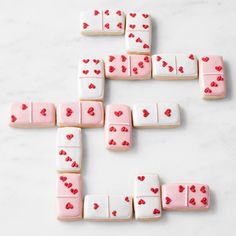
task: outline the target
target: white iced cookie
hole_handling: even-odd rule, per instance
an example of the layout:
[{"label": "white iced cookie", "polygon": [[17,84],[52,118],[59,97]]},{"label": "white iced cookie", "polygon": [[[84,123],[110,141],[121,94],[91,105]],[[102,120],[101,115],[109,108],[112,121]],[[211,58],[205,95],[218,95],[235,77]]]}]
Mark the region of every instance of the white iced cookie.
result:
[{"label": "white iced cookie", "polygon": [[79,64],[78,85],[78,94],[79,100],[103,100],[104,96],[104,63],[102,59],[94,58],[84,58],[79,60]]},{"label": "white iced cookie", "polygon": [[171,128],[178,127],[180,124],[180,112],[179,105],[175,103],[140,103],[134,105],[132,110],[133,124],[134,127],[147,128]]},{"label": "white iced cookie", "polygon": [[120,35],[124,34],[125,22],[125,17],[124,13],[120,10],[109,10],[111,9],[101,10],[96,9],[94,10],[81,12],[80,17],[80,26],[81,34],[86,35]]},{"label": "white iced cookie", "polygon": [[134,184],[134,202],[135,218],[138,220],[158,220],[161,216],[161,208],[160,191],[160,187],[159,178],[157,174],[141,174],[136,176],[135,175]]},{"label": "white iced cookie", "polygon": [[57,144],[56,153],[57,171],[60,172],[80,172],[81,168],[82,150],[82,140],[81,129],[79,128],[70,127],[67,127],[63,128],[58,128],[57,133]]},{"label": "white iced cookie", "polygon": [[174,80],[178,79],[182,80],[193,79],[197,79],[198,77],[198,64],[196,56],[192,54],[157,54],[152,56],[152,74],[154,79],[165,80]]},{"label": "white iced cookie", "polygon": [[151,30],[152,32],[151,25],[151,18],[149,14],[140,12],[130,12],[127,14],[126,21],[125,44],[125,48],[127,53],[134,54],[150,54],[151,50]]},{"label": "white iced cookie", "polygon": [[111,196],[105,195],[86,195],[84,201],[84,218],[88,220],[101,221],[126,221],[131,219],[133,214],[132,203],[132,197],[127,195],[109,195]]}]

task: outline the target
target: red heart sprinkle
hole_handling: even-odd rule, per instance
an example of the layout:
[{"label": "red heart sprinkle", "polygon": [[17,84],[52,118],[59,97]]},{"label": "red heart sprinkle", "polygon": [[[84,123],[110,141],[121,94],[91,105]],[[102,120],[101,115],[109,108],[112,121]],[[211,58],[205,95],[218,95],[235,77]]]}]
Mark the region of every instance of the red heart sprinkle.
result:
[{"label": "red heart sprinkle", "polygon": [[201,202],[205,205],[209,204],[208,203],[207,198],[205,197],[201,199]]},{"label": "red heart sprinkle", "polygon": [[217,81],[224,81],[224,78],[222,76],[218,76],[217,79]]},{"label": "red heart sprinkle", "polygon": [[185,189],[185,187],[181,185],[179,185],[179,192],[183,192]]},{"label": "red heart sprinkle", "polygon": [[121,130],[121,132],[128,132],[128,129],[126,127],[122,127]]},{"label": "red heart sprinkle", "polygon": [[134,74],[138,74],[138,69],[139,68],[135,67],[133,69]]},{"label": "red heart sprinkle", "polygon": [[119,117],[124,114],[123,113],[122,111],[115,111],[114,114],[118,117]]},{"label": "red heart sprinkle", "polygon": [[66,108],[66,116],[68,117],[72,115],[73,111],[71,108]]},{"label": "red heart sprinkle", "polygon": [[202,57],[202,59],[201,57],[202,61],[207,62],[209,61],[209,57]]},{"label": "red heart sprinkle", "polygon": [[107,22],[104,26],[105,28],[110,29],[110,24],[108,23]]},{"label": "red heart sprinkle", "polygon": [[125,73],[127,69],[123,64],[121,67],[123,73]]},{"label": "red heart sprinkle", "polygon": [[87,29],[89,25],[88,24],[84,22],[83,25],[83,29]]},{"label": "red heart sprinkle", "polygon": [[91,84],[87,87],[90,89],[95,89],[96,87],[93,83],[89,83]]},{"label": "red heart sprinkle", "polygon": [[111,66],[109,66],[109,72],[111,73],[115,71],[115,67]]},{"label": "red heart sprinkle", "polygon": [[138,65],[140,68],[144,68],[144,65],[142,61],[141,60],[138,64]]},{"label": "red heart sprinkle", "polygon": [[194,185],[192,185],[191,187],[190,185],[190,189],[192,192],[196,192],[196,189]]},{"label": "red heart sprinkle", "polygon": [[96,70],[95,68],[94,73],[98,75],[101,73],[101,70]]},{"label": "red heart sprinkle", "polygon": [[196,205],[195,199],[193,198],[192,197],[189,201],[190,204],[195,205]]},{"label": "red heart sprinkle", "polygon": [[105,13],[107,15],[109,15],[109,10],[105,10],[104,14]]},{"label": "red heart sprinkle", "polygon": [[68,155],[65,159],[66,162],[72,161],[72,160]]},{"label": "red heart sprinkle", "polygon": [[71,164],[71,167],[76,168],[80,167],[79,166],[75,161]]},{"label": "red heart sprinkle", "polygon": [[160,61],[162,58],[163,57],[157,56],[156,59],[158,61]]},{"label": "red heart sprinkle", "polygon": [[122,29],[123,27],[122,22],[119,22],[117,25],[118,28]]},{"label": "red heart sprinkle", "polygon": [[149,25],[144,24],[142,25],[144,29],[150,28],[149,27]]},{"label": "red heart sprinkle", "polygon": [[145,18],[148,18],[150,16],[147,14],[143,14],[141,15]]},{"label": "red heart sprinkle", "polygon": [[22,104],[22,110],[26,110],[28,107],[26,104]]},{"label": "red heart sprinkle", "polygon": [[146,49],[150,48],[148,44],[144,44],[143,47],[145,49]]},{"label": "red heart sprinkle", "polygon": [[128,26],[132,29],[133,29],[137,26],[132,24],[131,24]]},{"label": "red heart sprinkle", "polygon": [[65,207],[67,209],[73,209],[73,205],[69,202],[68,202]]},{"label": "red heart sprinkle", "polygon": [[14,115],[11,115],[11,122],[14,123],[17,119]]},{"label": "red heart sprinkle", "polygon": [[114,56],[109,56],[109,62],[111,62],[116,58]]},{"label": "red heart sprinkle", "polygon": [[87,75],[89,71],[90,70],[83,70],[83,72],[82,70],[83,74]]},{"label": "red heart sprinkle", "polygon": [[139,205],[145,205],[146,202],[142,199],[141,198],[138,202]]},{"label": "red heart sprinkle", "polygon": [[47,115],[46,112],[47,111],[44,107],[40,112],[41,115],[46,116]]},{"label": "red heart sprinkle", "polygon": [[170,204],[172,200],[170,199],[172,198],[166,197],[165,200],[166,200],[166,204]]},{"label": "red heart sprinkle", "polygon": [[223,68],[222,66],[215,66],[215,69],[220,72]]},{"label": "red heart sprinkle", "polygon": [[125,200],[126,202],[130,202],[128,195],[127,197],[126,195]]},{"label": "red heart sprinkle", "polygon": [[169,108],[167,109],[166,110],[164,113],[167,117],[170,117],[171,115],[171,109]]},{"label": "red heart sprinkle", "polygon": [[70,189],[71,193],[75,194],[79,192],[78,191],[77,189]]},{"label": "red heart sprinkle", "polygon": [[97,59],[93,59],[93,61],[96,65],[97,64],[101,61]]},{"label": "red heart sprinkle", "polygon": [[95,16],[99,14],[100,12],[98,10],[94,10],[94,14]]},{"label": "red heart sprinkle", "polygon": [[115,13],[120,16],[121,16],[121,11],[119,10]]},{"label": "red heart sprinkle", "polygon": [[136,36],[132,33],[131,33],[127,36],[130,38],[134,38]]},{"label": "red heart sprinkle", "polygon": [[122,144],[124,146],[129,146],[129,142],[125,141],[123,141]]},{"label": "red heart sprinkle", "polygon": [[117,131],[115,127],[113,126],[111,126],[109,130],[111,132],[116,132]]},{"label": "red heart sprinkle", "polygon": [[144,181],[145,180],[145,176],[139,176],[136,178],[140,181]]},{"label": "red heart sprinkle", "polygon": [[66,137],[69,141],[70,140],[75,136],[72,134],[67,134]]},{"label": "red heart sprinkle", "polygon": [[145,56],[144,59],[145,62],[149,63],[149,57],[147,56]]},{"label": "red heart sprinkle", "polygon": [[136,42],[142,43],[143,42],[139,36],[136,40]]},{"label": "red heart sprinkle", "polygon": [[146,117],[144,118],[148,117],[150,113],[149,113],[147,109],[143,109],[142,111],[143,113],[143,117]]},{"label": "red heart sprinkle", "polygon": [[200,189],[200,190],[202,193],[206,193],[206,187],[204,186],[203,185]]},{"label": "red heart sprinkle", "polygon": [[86,65],[90,60],[88,59],[83,59],[83,61]]},{"label": "red heart sprinkle", "polygon": [[136,13],[130,13],[130,16],[134,18],[136,15]]},{"label": "red heart sprinkle", "polygon": [[204,92],[207,93],[212,93],[212,90],[211,89],[207,87],[208,88],[205,88]]},{"label": "red heart sprinkle", "polygon": [[116,143],[112,138],[109,142],[109,145],[116,145]]},{"label": "red heart sprinkle", "polygon": [[121,59],[123,63],[124,62],[127,60],[127,57],[123,55],[121,55]]},{"label": "red heart sprinkle", "polygon": [[93,209],[95,210],[99,208],[99,205],[96,203],[93,204]]},{"label": "red heart sprinkle", "polygon": [[154,215],[159,214],[160,214],[160,209],[159,211],[156,207],[153,211],[153,213]]},{"label": "red heart sprinkle", "polygon": [[189,55],[189,59],[194,60],[194,56],[195,55],[191,54]]},{"label": "red heart sprinkle", "polygon": [[178,70],[180,73],[184,73],[183,67],[181,65],[178,69]]},{"label": "red heart sprinkle", "polygon": [[211,82],[210,86],[213,87],[218,87],[218,84],[217,83],[213,81],[214,82]]},{"label": "red heart sprinkle", "polygon": [[171,72],[175,69],[171,66],[168,66],[169,70],[169,72]]},{"label": "red heart sprinkle", "polygon": [[67,181],[64,185],[68,188],[71,188],[72,187],[72,183],[67,183]]},{"label": "red heart sprinkle", "polygon": [[94,109],[93,107],[90,107],[87,111],[88,114],[92,116],[96,115],[95,114]]},{"label": "red heart sprinkle", "polygon": [[67,179],[67,177],[65,176],[60,176],[60,180],[63,182],[65,182]]},{"label": "red heart sprinkle", "polygon": [[112,211],[112,215],[115,216],[117,215],[117,211]]},{"label": "red heart sprinkle", "polygon": [[166,67],[167,63],[166,61],[162,61],[162,67]]},{"label": "red heart sprinkle", "polygon": [[151,192],[153,192],[155,194],[160,190],[157,188],[151,188],[151,190],[150,188]]},{"label": "red heart sprinkle", "polygon": [[64,150],[60,150],[59,153],[59,155],[67,155],[67,154]]}]

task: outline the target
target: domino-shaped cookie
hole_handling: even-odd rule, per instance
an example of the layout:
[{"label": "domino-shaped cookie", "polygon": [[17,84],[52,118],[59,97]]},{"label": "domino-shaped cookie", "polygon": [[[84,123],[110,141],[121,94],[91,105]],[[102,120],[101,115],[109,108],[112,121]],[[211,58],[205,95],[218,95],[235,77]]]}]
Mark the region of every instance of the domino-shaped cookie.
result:
[{"label": "domino-shaped cookie", "polygon": [[157,54],[152,56],[152,75],[154,79],[163,80],[179,80],[177,79],[184,80],[197,79],[198,77],[198,65],[196,56],[192,54]]},{"label": "domino-shaped cookie", "polygon": [[125,44],[125,49],[127,53],[134,54],[150,54],[151,50],[151,38],[152,36],[151,31],[152,33],[151,24],[151,18],[149,14],[141,12],[129,12],[126,17],[126,21]]},{"label": "domino-shaped cookie", "polygon": [[210,206],[210,193],[209,186],[204,184],[186,184],[176,183],[174,184],[170,184],[162,185],[162,205],[163,209],[168,210],[204,210],[209,208]]},{"label": "domino-shaped cookie", "polygon": [[55,121],[56,113],[54,104],[50,103],[40,102],[16,102],[18,103],[13,103],[10,108],[10,123],[9,121],[10,126],[20,128],[46,128],[55,126]]},{"label": "domino-shaped cookie", "polygon": [[79,60],[79,65],[78,86],[78,94],[79,100],[103,100],[104,94],[104,65],[103,60],[95,58],[84,58]]},{"label": "domino-shaped cookie", "polygon": [[221,56],[204,56],[199,59],[199,79],[202,96],[205,99],[217,99],[224,98],[226,95],[226,87],[224,70],[224,66],[223,57]]},{"label": "domino-shaped cookie", "polygon": [[82,218],[82,211],[83,207],[82,202],[82,183],[80,174],[68,173],[62,173],[64,174],[59,174],[57,178],[57,218],[61,220],[77,220]]},{"label": "domino-shaped cookie", "polygon": [[94,101],[79,101],[81,102],[61,103],[57,108],[57,125],[60,127],[67,127],[65,126],[72,127],[89,128],[102,127],[104,124],[104,110],[102,102]]},{"label": "domino-shaped cookie", "polygon": [[132,219],[133,212],[132,203],[132,197],[127,195],[109,195],[111,196],[103,195],[86,195],[84,201],[84,219],[88,220],[99,221],[127,221]]},{"label": "domino-shaped cookie", "polygon": [[139,128],[172,128],[180,126],[180,112],[179,105],[175,103],[140,103],[134,105],[132,110],[133,126]]},{"label": "domino-shaped cookie", "polygon": [[121,151],[129,150],[131,148],[132,144],[132,126],[131,115],[131,111],[129,107],[125,105],[108,105],[106,108],[106,112],[105,131],[105,142],[106,148],[110,150]]},{"label": "domino-shaped cookie", "polygon": [[120,10],[110,10],[112,9],[100,10],[96,9],[94,10],[81,12],[80,17],[80,26],[81,34],[86,35],[120,35],[124,34],[125,22],[125,14]]},{"label": "domino-shaped cookie", "polygon": [[81,130],[80,128],[70,127],[66,127],[62,128],[58,128],[57,133],[57,146],[56,151],[57,171],[60,172],[80,172],[81,168],[82,150],[82,139]]},{"label": "domino-shaped cookie", "polygon": [[161,208],[160,189],[160,185],[159,178],[157,174],[143,174],[135,176],[134,183],[134,204],[135,218],[138,220],[156,220],[160,219],[161,215]]},{"label": "domino-shaped cookie", "polygon": [[151,78],[151,57],[146,55],[110,55],[106,60],[105,64],[105,68],[106,78],[112,79],[131,80],[146,80]]}]

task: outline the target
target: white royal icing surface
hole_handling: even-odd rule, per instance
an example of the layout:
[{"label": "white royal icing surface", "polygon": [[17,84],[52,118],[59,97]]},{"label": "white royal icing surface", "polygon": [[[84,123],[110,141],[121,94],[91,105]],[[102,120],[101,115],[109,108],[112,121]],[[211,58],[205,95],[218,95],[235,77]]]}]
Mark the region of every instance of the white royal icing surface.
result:
[{"label": "white royal icing surface", "polygon": [[138,104],[135,104],[133,107],[132,113],[133,119],[133,123],[134,127],[137,126],[156,126],[158,123],[157,104],[155,103],[142,103]]},{"label": "white royal icing surface", "polygon": [[84,218],[86,219],[97,220],[101,220],[108,219],[109,215],[108,202],[108,196],[106,195],[86,195],[84,199]]}]

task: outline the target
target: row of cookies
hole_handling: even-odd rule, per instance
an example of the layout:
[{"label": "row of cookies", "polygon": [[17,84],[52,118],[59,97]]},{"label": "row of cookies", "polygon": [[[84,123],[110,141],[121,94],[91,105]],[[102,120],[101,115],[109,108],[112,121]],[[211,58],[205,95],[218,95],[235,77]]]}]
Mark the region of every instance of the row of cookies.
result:
[{"label": "row of cookies", "polygon": [[63,220],[77,220],[83,218],[87,220],[100,221],[126,221],[131,220],[134,214],[136,220],[157,220],[161,218],[162,210],[205,210],[210,208],[210,190],[208,185],[191,183],[177,183],[160,185],[158,174],[143,174],[135,176],[134,181],[134,189],[133,196],[129,194],[115,195],[85,195],[83,200],[83,195],[82,180],[80,174],[67,173],[58,174],[57,181],[57,218]]},{"label": "row of cookies", "polygon": [[125,48],[127,53],[134,54],[150,54],[151,50],[152,27],[151,26],[151,18],[149,14],[141,12],[129,12],[126,17],[123,11],[119,10],[113,10],[108,9],[104,10],[93,10],[81,12],[80,17],[80,26],[81,34],[86,35],[121,35],[125,33]]},{"label": "row of cookies", "polygon": [[129,106],[125,105],[107,105],[104,120],[104,112],[103,103],[98,101],[79,101],[81,102],[65,103],[59,104],[56,111],[54,104],[50,103],[29,102],[23,103],[16,103],[12,104],[10,114],[10,125],[14,127],[26,128],[39,127],[50,127],[55,126],[56,120],[59,127],[66,127],[65,130],[70,130],[69,127],[90,128],[103,127],[105,122],[105,143],[107,148],[111,150],[127,150],[131,148],[132,144],[132,127],[141,128],[174,128],[180,126],[180,112],[179,105],[175,103],[146,103],[134,104],[132,112]]},{"label": "row of cookies", "polygon": [[81,100],[104,100],[104,83],[105,77],[109,79],[132,80],[147,80],[152,78],[159,80],[187,80],[200,78],[199,79],[202,97],[206,99],[211,99],[224,98],[226,95],[226,86],[224,72],[224,64],[222,56],[204,56],[199,59],[199,64],[195,55],[191,54],[156,54],[151,57],[146,55],[109,55],[105,61],[105,67],[102,59],[88,58],[80,59],[79,63],[78,84],[78,98]]}]

